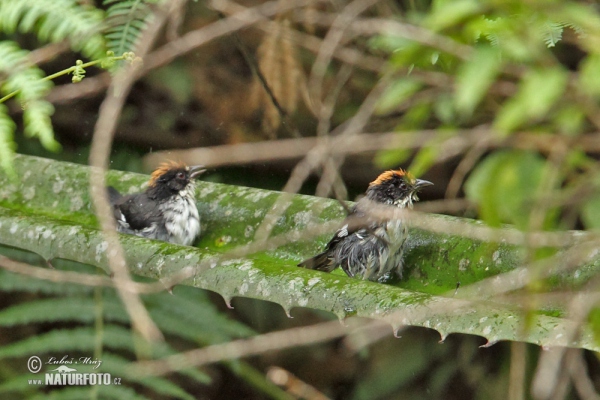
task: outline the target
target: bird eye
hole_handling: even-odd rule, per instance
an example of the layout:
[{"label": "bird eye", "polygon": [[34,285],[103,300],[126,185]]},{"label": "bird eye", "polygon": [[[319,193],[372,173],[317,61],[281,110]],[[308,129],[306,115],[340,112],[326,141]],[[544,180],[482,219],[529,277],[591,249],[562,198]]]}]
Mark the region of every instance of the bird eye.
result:
[{"label": "bird eye", "polygon": [[403,190],[405,190],[407,187],[405,183],[403,182],[402,181],[399,185],[399,188]]},{"label": "bird eye", "polygon": [[176,176],[178,180],[179,179],[184,179],[185,175],[183,172],[178,172]]}]

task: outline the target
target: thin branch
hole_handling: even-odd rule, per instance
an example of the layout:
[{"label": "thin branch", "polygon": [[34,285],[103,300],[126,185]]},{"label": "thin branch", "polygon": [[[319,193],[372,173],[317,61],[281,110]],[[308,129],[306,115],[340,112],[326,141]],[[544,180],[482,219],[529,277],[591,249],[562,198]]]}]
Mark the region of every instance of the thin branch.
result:
[{"label": "thin branch", "polygon": [[455,169],[447,185],[445,196],[446,199],[454,199],[458,197],[458,194],[465,178],[474,166],[490,147],[490,137],[484,137],[479,141],[469,150],[468,150]]},{"label": "thin branch", "polygon": [[338,14],[336,14],[330,25],[330,28],[320,47],[312,67],[308,85],[311,102],[317,110],[322,106],[322,95],[323,81],[326,73],[327,67],[330,63],[336,48],[340,45],[343,39],[348,36],[347,31],[348,27],[353,21],[357,17],[363,12],[378,2],[378,0],[354,0],[349,4]]},{"label": "thin branch", "polygon": [[525,382],[527,358],[527,348],[525,343],[521,342],[510,342],[510,368],[509,375],[508,400],[525,400]]},{"label": "thin branch", "polygon": [[30,52],[28,56],[28,61],[34,64],[42,64],[50,61],[60,54],[65,52],[69,50],[70,46],[68,41],[64,41],[57,43],[52,43],[45,46],[39,48]]},{"label": "thin branch", "polygon": [[[134,328],[148,341],[164,340],[162,334],[151,318],[137,294],[127,290],[128,285],[132,282],[125,260],[123,250],[119,242],[106,190],[104,171],[108,169],[108,159],[115,130],[125,101],[136,79],[137,72],[141,67],[140,63],[135,63],[129,68],[123,68],[116,74],[109,88],[105,99],[100,107],[99,116],[95,126],[90,152],[90,162],[91,168],[90,181],[91,199],[108,246],[107,256],[109,265],[115,280],[117,291],[131,319]],[[138,55],[144,56],[149,50],[166,20],[167,16],[166,10],[159,9],[154,19],[144,32],[136,48]]]},{"label": "thin branch", "polygon": [[[25,263],[12,260],[0,255],[0,268],[4,269],[13,273],[31,277],[37,279],[60,283],[70,283],[87,286],[104,287],[116,288],[115,280],[108,277],[60,270],[37,267]],[[128,292],[141,294],[154,293],[167,290],[168,286],[161,284],[157,287],[156,283],[140,283],[131,281],[125,283],[123,286]]]},{"label": "thin branch", "polygon": [[[374,35],[378,34],[383,35],[400,37],[450,54],[460,59],[465,60],[471,56],[473,49],[469,46],[460,43],[445,36],[440,35],[428,29],[394,20],[381,18],[354,18],[347,22],[346,29],[351,32],[364,35]],[[311,17],[311,22],[324,27],[332,26],[338,18],[338,14],[319,13]],[[299,13],[294,15],[295,21],[302,21],[307,18]]]},{"label": "thin branch", "polygon": [[243,339],[210,346],[181,353],[158,360],[142,361],[131,364],[128,368],[129,373],[137,376],[162,375],[188,368],[200,366],[225,360],[237,359],[270,351],[319,343],[348,335],[356,328],[368,324],[377,323],[382,325],[382,322],[367,321],[355,318],[346,321],[347,326],[343,326],[336,320],[305,327],[301,327],[263,334],[247,339]]},{"label": "thin branch", "polygon": [[274,106],[277,110],[283,123],[282,124],[291,136],[296,137],[301,137],[299,131],[290,117],[287,111],[283,108],[273,92],[259,66],[252,54],[251,55],[244,43],[241,40],[237,31],[232,33],[232,37],[236,46],[242,54],[252,72],[257,78],[263,88]]},{"label": "thin branch", "polygon": [[596,391],[594,383],[589,374],[584,357],[584,352],[578,349],[570,349],[567,358],[567,364],[568,362],[572,381],[575,388],[581,399],[588,400],[600,400],[600,396]]},{"label": "thin branch", "polygon": [[319,400],[332,400],[313,386],[303,381],[290,372],[282,368],[276,367],[270,367],[267,372],[267,378],[275,384],[284,388],[291,395],[296,399]]},{"label": "thin branch", "polygon": [[[150,54],[144,59],[144,67],[139,73],[140,75],[159,67],[168,64],[176,58],[181,56],[215,39],[256,23],[274,15],[285,12],[298,7],[302,7],[310,3],[312,0],[294,0],[285,2],[275,1],[271,1],[260,5],[256,7],[246,9],[227,18],[216,21],[197,30],[188,33],[173,41],[168,43]],[[212,0],[209,5],[215,9],[221,11],[225,9],[231,2],[224,0]]]},{"label": "thin branch", "polygon": [[[326,139],[314,137],[224,145],[178,150],[159,151],[146,155],[143,160],[145,168],[152,169],[166,160],[176,158],[191,165],[199,163],[212,167],[257,163],[281,160],[296,159],[304,157],[313,149],[317,147],[331,155],[344,154],[360,154],[374,152],[384,149],[420,149],[438,136],[440,131],[432,130],[408,131],[373,133],[359,133],[350,137],[337,136]],[[446,160],[465,153],[476,141],[487,140],[487,149],[512,148],[538,151],[542,153],[549,153],[557,146],[568,141],[574,146],[585,148],[588,153],[600,153],[600,135],[596,133],[585,134],[577,137],[573,142],[563,136],[547,134],[524,132],[515,133],[507,138],[500,138],[493,130],[483,127],[467,129],[453,131],[454,135],[436,144],[441,155],[440,160]]]}]

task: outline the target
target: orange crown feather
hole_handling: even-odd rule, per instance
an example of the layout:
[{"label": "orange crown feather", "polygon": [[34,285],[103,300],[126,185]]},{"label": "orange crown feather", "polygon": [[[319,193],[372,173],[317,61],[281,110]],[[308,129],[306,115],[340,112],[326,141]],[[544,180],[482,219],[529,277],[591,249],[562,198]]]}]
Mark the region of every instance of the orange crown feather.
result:
[{"label": "orange crown feather", "polygon": [[405,177],[408,182],[412,184],[415,180],[414,176],[409,172],[402,169],[396,170],[389,170],[382,173],[372,182],[369,185],[369,187],[379,185],[386,181],[391,179],[395,176],[401,177]]},{"label": "orange crown feather", "polygon": [[185,163],[181,162],[171,161],[167,161],[162,163],[152,172],[151,177],[149,181],[149,186],[154,186],[159,178],[168,171],[174,169],[188,169],[188,167]]}]

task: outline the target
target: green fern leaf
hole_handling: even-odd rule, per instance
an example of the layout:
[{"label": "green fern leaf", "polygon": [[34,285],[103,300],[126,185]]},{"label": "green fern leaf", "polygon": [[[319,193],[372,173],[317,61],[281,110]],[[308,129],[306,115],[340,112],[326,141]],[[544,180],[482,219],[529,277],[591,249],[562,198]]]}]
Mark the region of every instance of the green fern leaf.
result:
[{"label": "green fern leaf", "polygon": [[56,152],[61,150],[61,145],[54,138],[54,133],[52,123],[50,117],[54,112],[54,107],[47,101],[38,100],[26,104],[23,115],[24,123],[24,131],[27,137],[37,137],[46,149]]},{"label": "green fern leaf", "polygon": [[[195,398],[171,382],[161,377],[141,377],[128,375],[126,379],[131,382],[137,383],[150,389],[157,393],[171,397],[193,400]],[[123,377],[127,376],[126,367],[130,361],[123,357],[110,353],[105,353],[101,356],[102,364],[101,368],[103,372],[111,373],[112,376]],[[210,379],[207,375],[203,374],[205,384],[206,380],[210,381]]]},{"label": "green fern leaf", "polygon": [[[54,134],[50,118],[54,111],[53,105],[42,99],[48,92],[52,86],[51,82],[42,80],[44,74],[42,70],[34,66],[29,65],[27,58],[28,52],[20,48],[15,42],[9,41],[0,42],[0,72],[9,77],[1,85],[1,91],[6,94],[17,91],[16,97],[25,108],[23,116],[26,136],[39,138],[40,142],[49,150],[56,151],[60,149],[60,145],[54,138]],[[2,153],[2,165],[5,169],[10,167],[10,161],[14,152],[12,137],[15,127],[14,122],[10,121],[4,108],[0,112],[0,153]]]},{"label": "green fern leaf", "polygon": [[16,292],[39,293],[49,295],[53,294],[66,296],[73,295],[88,295],[92,293],[94,289],[93,287],[84,286],[67,283],[60,283],[42,280],[8,272],[4,270],[0,270],[0,291],[5,292]]},{"label": "green fern leaf", "polygon": [[103,4],[111,6],[107,9],[107,23],[110,27],[105,32],[105,36],[108,48],[118,54],[133,50],[138,39],[142,32],[153,17],[152,9],[147,4],[156,4],[158,0],[105,0]]},{"label": "green fern leaf", "polygon": [[97,390],[97,398],[105,400],[120,400],[124,399],[133,400],[148,400],[148,398],[139,394],[133,389],[125,386],[113,385],[92,387],[70,387],[60,390],[54,390],[31,398],[31,400],[77,400],[93,398],[92,394]]},{"label": "green fern leaf", "polygon": [[[71,387],[64,389],[53,390],[48,392],[48,387],[44,386],[36,388],[36,386],[30,385],[28,381],[32,379],[40,379],[44,380],[44,377],[38,378],[33,378],[31,372],[11,378],[0,384],[0,394],[13,393],[29,393],[29,399],[47,400],[48,399],[78,399],[76,400],[91,398],[91,394],[93,390],[98,390],[99,398],[104,399],[147,399],[146,397],[136,394],[135,390],[126,386],[112,385],[108,386],[88,387]],[[40,389],[40,394],[32,396],[31,390]],[[111,388],[107,392],[105,388]],[[10,397],[4,396],[4,398],[12,398]],[[118,390],[111,390],[115,388]]]},{"label": "green fern leaf", "polygon": [[[90,353],[94,351],[97,332],[93,327],[81,327],[83,328],[55,330],[0,347],[0,358],[19,357],[27,357],[32,354],[65,353],[76,351],[86,351]],[[104,327],[102,335],[104,346],[109,348],[123,350],[134,351],[133,339],[130,330],[125,328],[112,325],[108,325]]]},{"label": "green fern leaf", "polygon": [[204,301],[200,307],[199,302],[188,297],[188,291],[177,290],[175,296],[167,295],[147,299],[147,303],[155,320],[165,332],[171,332],[197,343],[218,343],[230,340],[234,338],[251,336],[256,333],[245,325],[230,319],[218,312],[211,303]]},{"label": "green fern leaf", "polygon": [[547,47],[553,47],[562,39],[562,35],[564,28],[564,23],[558,23],[550,21],[545,21],[541,27],[541,31],[542,37]]},{"label": "green fern leaf", "polygon": [[17,1],[0,1],[0,31],[11,33],[17,31],[36,34],[41,41],[48,42],[58,42],[67,39],[74,51],[80,51],[87,57],[91,59],[100,59],[105,55],[106,47],[100,31],[102,26],[103,12],[95,7],[84,5],[75,0],[21,0]]},{"label": "green fern leaf", "polygon": [[16,128],[16,125],[8,115],[8,109],[2,104],[0,104],[0,167],[6,171],[10,175],[14,177],[15,173],[12,162],[16,146],[13,140],[13,133]]},{"label": "green fern leaf", "polygon": [[[95,309],[96,305],[93,299],[89,298],[67,297],[69,298],[50,298],[32,301],[15,305],[0,311],[0,326],[11,326],[22,324],[42,323],[62,321],[74,321],[84,323],[92,323],[95,319]],[[129,323],[129,317],[121,305],[116,299],[104,298],[102,304],[105,319],[107,320],[125,323]]]}]

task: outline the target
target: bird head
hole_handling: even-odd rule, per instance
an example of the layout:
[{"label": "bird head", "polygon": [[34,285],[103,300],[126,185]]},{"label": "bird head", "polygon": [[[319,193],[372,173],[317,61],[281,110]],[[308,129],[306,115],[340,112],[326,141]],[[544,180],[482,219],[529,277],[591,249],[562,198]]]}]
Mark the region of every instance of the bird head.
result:
[{"label": "bird head", "polygon": [[402,208],[407,207],[412,207],[413,201],[419,201],[417,194],[420,189],[424,187],[433,185],[433,183],[425,180],[417,179],[407,171],[401,169],[397,170],[390,170],[382,173],[370,184],[367,190],[366,195],[370,200]]},{"label": "bird head", "polygon": [[152,174],[149,183],[149,189],[159,190],[163,192],[174,194],[186,189],[187,187],[193,180],[206,171],[202,166],[194,166],[190,167],[182,163],[175,162],[170,162],[162,163]]}]

